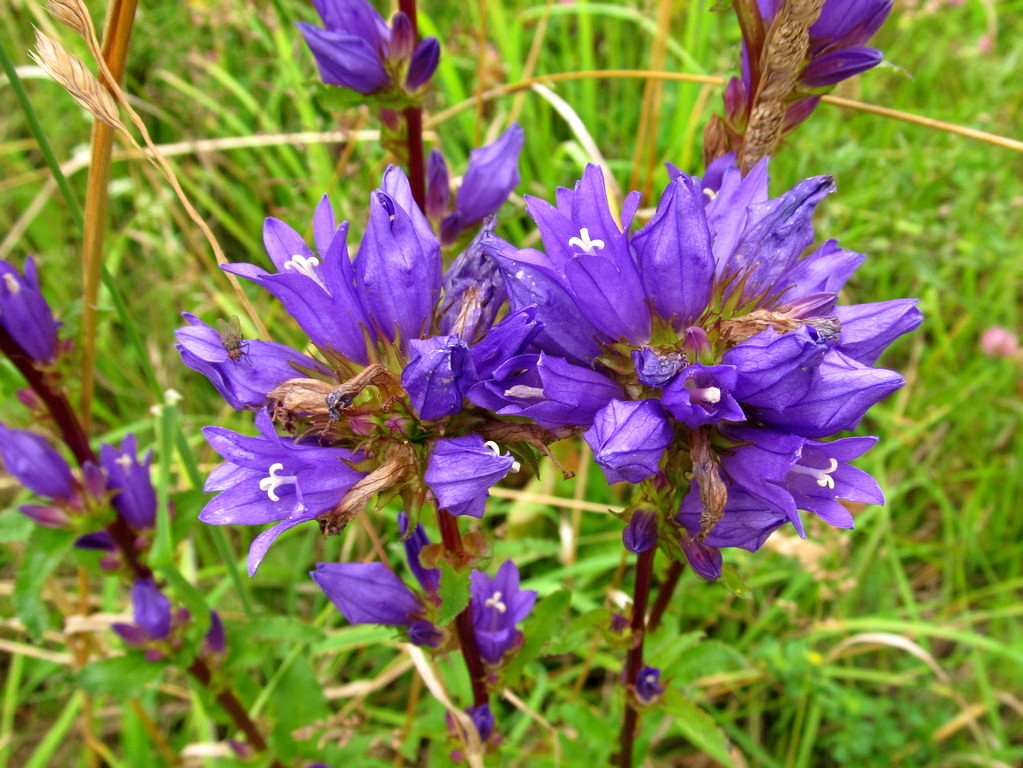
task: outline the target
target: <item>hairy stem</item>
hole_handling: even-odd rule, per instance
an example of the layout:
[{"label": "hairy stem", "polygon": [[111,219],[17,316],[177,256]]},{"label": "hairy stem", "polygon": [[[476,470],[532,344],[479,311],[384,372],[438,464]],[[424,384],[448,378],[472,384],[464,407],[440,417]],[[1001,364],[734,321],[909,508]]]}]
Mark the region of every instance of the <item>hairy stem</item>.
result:
[{"label": "hairy stem", "polygon": [[631,703],[631,694],[643,665],[643,650],[645,630],[645,616],[652,577],[653,563],[656,548],[651,548],[638,555],[631,625],[634,644],[627,655],[623,681],[626,689],[626,703],[619,740],[618,768],[631,768],[633,764],[633,748],[639,713]]},{"label": "hairy stem", "polygon": [[[463,611],[458,615],[455,621],[456,632],[472,685],[474,706],[479,706],[490,702],[486,686],[486,674],[477,643],[473,621],[471,599]],[[452,556],[453,563],[457,568],[466,556],[462,543],[456,518],[445,510],[438,510],[437,517],[443,543],[446,551]]]},{"label": "hairy stem", "polygon": [[673,560],[664,581],[659,585],[657,596],[651,611],[647,626],[647,630],[651,632],[657,629],[665,611],[671,600],[685,566],[682,562]]}]

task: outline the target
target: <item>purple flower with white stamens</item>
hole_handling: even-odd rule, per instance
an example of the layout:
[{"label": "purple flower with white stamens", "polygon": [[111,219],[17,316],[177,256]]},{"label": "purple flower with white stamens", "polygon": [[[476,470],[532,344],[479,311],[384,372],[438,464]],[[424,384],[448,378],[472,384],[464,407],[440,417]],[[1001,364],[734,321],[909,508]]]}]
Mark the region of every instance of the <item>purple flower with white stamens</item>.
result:
[{"label": "purple flower with white stamens", "polygon": [[107,487],[114,492],[112,503],[119,516],[137,531],[150,529],[155,525],[157,501],[156,494],[151,481],[149,468],[152,460],[152,451],[147,452],[141,463],[137,458],[137,441],[134,435],[129,434],[124,439],[119,449],[107,444],[101,446],[100,461],[107,475]]},{"label": "purple flower with white stamens", "polygon": [[732,365],[710,366],[695,364],[682,370],[664,390],[661,400],[665,408],[678,420],[692,427],[724,421],[743,421],[746,417],[733,395],[738,377],[737,370]]},{"label": "purple flower with white stamens", "polygon": [[252,438],[218,427],[206,427],[203,431],[209,443],[227,462],[214,469],[207,479],[204,490],[219,494],[208,502],[200,514],[200,521],[216,525],[231,524],[256,525],[276,523],[273,527],[257,536],[250,548],[247,565],[250,575],[254,574],[271,544],[284,531],[332,509],[363,475],[345,462],[357,460],[357,454],[347,449],[325,447],[316,442],[294,441],[277,434],[266,410],[262,410],[255,417],[260,434]]},{"label": "purple flower with white stamens", "polygon": [[636,510],[623,531],[623,543],[627,550],[635,554],[639,554],[656,546],[658,533],[657,524],[657,516],[654,512],[647,510]]},{"label": "purple flower with white stamens", "polygon": [[310,572],[312,578],[349,622],[353,624],[376,624],[390,626],[411,626],[423,611],[423,607],[414,593],[382,562],[368,563],[317,563],[315,570]]},{"label": "purple flower with white stamens", "polygon": [[527,617],[535,604],[537,593],[532,590],[520,590],[519,585],[519,571],[510,559],[502,564],[493,578],[475,569],[470,575],[470,588],[473,622],[481,657],[488,665],[497,666],[508,653],[519,646],[523,635],[515,626]]},{"label": "purple flower with white stamens", "polygon": [[490,488],[511,472],[519,470],[518,462],[508,453],[502,455],[496,443],[486,442],[478,434],[462,437],[438,440],[432,450],[424,476],[424,480],[434,494],[439,508],[444,509],[454,515],[466,515],[479,518],[483,515]]},{"label": "purple flower with white stamens", "polygon": [[48,364],[54,362],[57,356],[57,332],[61,324],[55,320],[51,309],[41,291],[35,261],[31,256],[25,262],[23,275],[8,261],[0,260],[0,325],[35,364]]},{"label": "purple flower with white stamens", "polygon": [[639,671],[635,684],[635,692],[637,697],[641,703],[646,704],[650,703],[664,693],[664,687],[660,682],[661,669],[655,667],[645,666]]}]

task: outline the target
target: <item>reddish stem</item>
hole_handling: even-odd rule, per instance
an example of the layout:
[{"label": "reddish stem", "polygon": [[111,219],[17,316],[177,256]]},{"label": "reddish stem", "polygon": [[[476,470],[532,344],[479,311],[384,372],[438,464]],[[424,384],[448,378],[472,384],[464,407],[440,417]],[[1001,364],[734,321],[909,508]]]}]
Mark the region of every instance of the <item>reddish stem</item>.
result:
[{"label": "reddish stem", "polygon": [[643,665],[643,650],[645,630],[645,615],[652,578],[653,560],[657,549],[653,547],[639,554],[637,562],[631,625],[634,644],[627,655],[623,681],[626,689],[626,703],[619,740],[620,746],[618,757],[618,768],[631,768],[633,764],[633,748],[638,719],[638,712],[631,704],[630,692],[633,690]]},{"label": "reddish stem", "polygon": [[[425,210],[426,193],[425,188],[425,170],[422,131],[422,111],[420,107],[407,107],[403,112],[406,124],[406,139],[408,155],[409,181],[413,197],[421,209]],[[405,13],[412,23],[414,45],[418,45],[419,37],[416,0],[399,0],[399,10]]]},{"label": "reddish stem", "polygon": [[[475,633],[471,599],[466,607],[455,619],[455,625],[462,653],[470,678],[473,692],[474,706],[488,705],[489,699],[486,684],[486,673],[480,653]],[[438,510],[437,517],[443,543],[445,548],[452,558],[452,564],[457,568],[461,568],[468,556],[463,547],[456,518],[445,510]]]},{"label": "reddish stem", "polygon": [[683,562],[672,560],[666,578],[659,586],[656,600],[652,608],[647,626],[647,631],[652,632],[659,626],[664,613],[673,595],[685,566]]}]

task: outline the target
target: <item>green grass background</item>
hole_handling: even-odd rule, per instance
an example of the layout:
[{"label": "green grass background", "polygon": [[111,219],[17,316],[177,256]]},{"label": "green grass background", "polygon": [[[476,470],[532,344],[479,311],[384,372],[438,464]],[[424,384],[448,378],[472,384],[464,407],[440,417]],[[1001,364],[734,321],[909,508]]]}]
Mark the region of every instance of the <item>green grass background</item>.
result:
[{"label": "green grass background", "polygon": [[[839,186],[817,216],[817,233],[871,256],[846,289],[847,303],[918,295],[927,321],[880,361],[906,374],[907,386],[868,415],[863,431],[883,440],[860,464],[881,480],[889,504],[859,512],[854,533],[811,526],[811,539],[728,556],[752,591],[752,601],[686,576],[666,623],[650,640],[649,656],[686,700],[704,708],[750,766],[1023,765],[1023,458],[1020,360],[990,359],[977,346],[981,333],[993,324],[1019,331],[1023,264],[1023,154],[940,131],[823,104],[771,164],[775,194],[808,175],[833,173]],[[417,690],[410,670],[366,697],[334,697],[339,684],[376,679],[396,662],[395,634],[346,626],[304,575],[314,560],[357,555],[368,547],[361,530],[327,543],[303,529],[281,540],[256,578],[241,585],[232,577],[252,535],[245,530],[212,531],[193,522],[203,500],[194,483],[214,459],[198,432],[207,423],[244,428],[248,419],[225,409],[205,380],[180,365],[171,343],[183,309],[212,319],[243,313],[217,277],[208,248],[160,178],[135,159],[114,161],[105,262],[119,285],[160,387],[150,385],[108,293],[101,292],[95,435],[107,441],[134,430],[144,446],[170,445],[180,426],[184,444],[157,456],[161,489],[175,501],[174,563],[226,617],[232,646],[228,672],[287,755],[362,765],[445,765],[443,709]],[[129,54],[127,83],[158,144],[377,126],[368,112],[329,113],[310,95],[315,67],[292,24],[314,17],[304,2],[143,3]],[[32,527],[13,508],[19,491],[0,477],[0,671],[0,766],[101,765],[84,747],[79,722],[85,710],[112,766],[168,765],[145,729],[150,718],[173,750],[223,737],[211,713],[215,704],[170,670],[151,681],[87,681],[88,699],[77,691],[52,597],[57,586],[77,600],[73,564],[58,570],[45,602],[49,633],[32,637],[16,621],[15,580],[31,563],[25,546]],[[862,76],[841,93],[877,104],[1018,138],[1023,110],[1023,1],[901,2],[875,41],[893,65]],[[441,36],[445,50],[429,110],[440,111],[484,88],[519,79],[543,18],[547,18],[534,75],[592,68],[649,68],[656,3],[477,3],[422,2],[422,27]],[[337,143],[268,144],[172,156],[178,176],[235,261],[262,261],[261,220],[273,214],[306,231],[317,199],[328,191],[357,234],[364,223],[366,197],[388,161],[374,142],[359,143],[346,159]],[[554,752],[551,732],[505,701],[497,705],[504,750],[487,765],[588,766],[606,763],[618,728],[620,651],[587,641],[530,664],[518,696],[553,725],[561,750]],[[67,338],[78,340],[81,323],[80,237],[7,84],[0,84],[0,256],[17,262],[34,253]],[[542,596],[570,585],[573,617],[606,605],[620,559],[619,524],[602,513],[576,513],[535,502],[496,500],[485,523],[502,531],[495,555],[514,557]],[[458,169],[478,137],[493,137],[514,113],[528,133],[519,192],[545,196],[577,179],[588,157],[577,135],[543,97],[530,92],[497,98],[439,124],[431,140]],[[0,19],[0,39],[20,70],[45,132],[81,200],[91,120],[60,88],[32,69],[26,54],[35,24],[84,54],[32,1],[10,0]],[[564,82],[552,87],[583,121],[623,187],[632,170],[643,80]],[[673,3],[666,69],[719,75],[734,71],[740,37],[733,16],[703,1]],[[656,156],[698,174],[703,122],[721,101],[716,87],[666,82],[657,121]],[[640,745],[650,766],[708,766],[688,741],[680,712],[647,715]],[[616,502],[599,473],[564,483],[549,468],[528,489],[610,505]],[[250,292],[277,341],[300,344],[297,328],[264,296]],[[123,612],[127,597],[113,579],[92,579],[93,610]],[[21,383],[12,367],[0,365],[3,420],[19,424],[26,412],[11,397]],[[508,238],[535,238],[519,202],[506,208],[501,227]],[[581,528],[574,563],[561,561],[557,531],[576,514]],[[440,663],[447,684],[462,701],[467,688],[458,658]],[[149,410],[170,387],[183,398],[160,422]],[[489,38],[480,67],[477,33],[483,9]],[[231,758],[208,757],[181,764],[231,765]]]}]

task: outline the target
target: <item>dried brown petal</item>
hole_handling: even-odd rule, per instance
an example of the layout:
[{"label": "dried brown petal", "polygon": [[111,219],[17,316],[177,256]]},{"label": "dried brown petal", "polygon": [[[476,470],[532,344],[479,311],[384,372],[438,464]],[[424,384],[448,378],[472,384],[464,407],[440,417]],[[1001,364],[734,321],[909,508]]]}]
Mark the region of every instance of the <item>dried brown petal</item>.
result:
[{"label": "dried brown petal", "polygon": [[724,515],[724,510],[728,497],[727,490],[718,467],[715,454],[710,444],[710,426],[702,426],[693,430],[691,438],[691,447],[690,451],[694,478],[699,485],[702,508],[699,519],[700,530],[696,537],[697,542],[705,539]]},{"label": "dried brown petal", "polygon": [[322,533],[326,536],[340,535],[351,521],[360,513],[373,496],[396,487],[414,474],[418,459],[411,447],[406,444],[391,445],[382,464],[356,483],[333,509],[317,517]]}]

